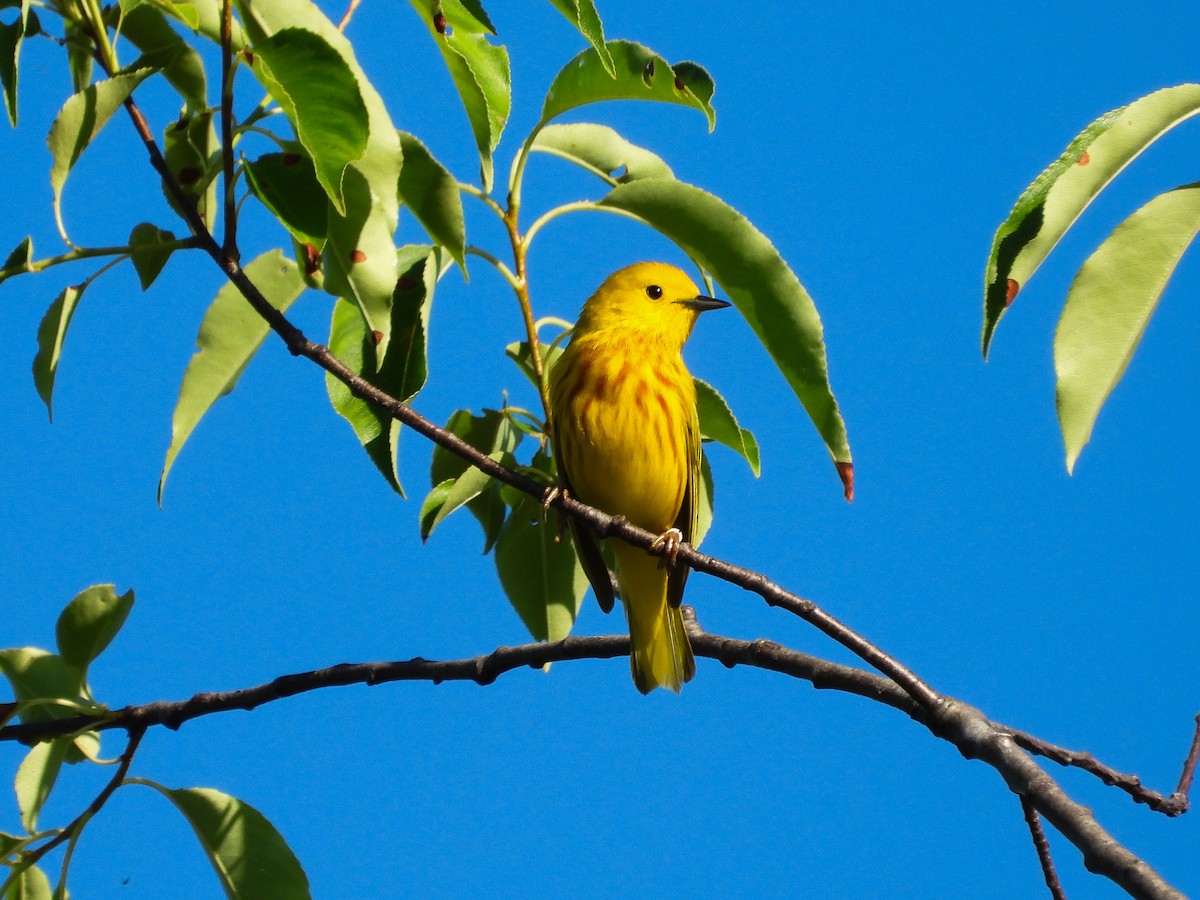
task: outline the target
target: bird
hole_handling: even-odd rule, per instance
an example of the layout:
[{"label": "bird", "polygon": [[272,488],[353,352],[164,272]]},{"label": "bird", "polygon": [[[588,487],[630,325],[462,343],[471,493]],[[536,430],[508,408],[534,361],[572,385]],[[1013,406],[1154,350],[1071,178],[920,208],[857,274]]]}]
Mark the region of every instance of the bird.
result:
[{"label": "bird", "polygon": [[[549,371],[551,430],[561,489],[578,500],[660,536],[653,545],[663,550],[662,560],[622,540],[609,541],[631,640],[631,671],[636,688],[645,695],[659,686],[677,692],[695,675],[695,661],[679,610],[689,567],[674,564],[680,544],[696,537],[701,476],[701,438],[693,379],[683,361],[682,350],[701,312],[730,306],[728,302],[703,295],[690,278],[674,265],[641,261],[611,274],[584,303],[568,344]],[[616,596],[597,535],[572,518],[569,526],[580,563],[604,612],[612,611]]]}]

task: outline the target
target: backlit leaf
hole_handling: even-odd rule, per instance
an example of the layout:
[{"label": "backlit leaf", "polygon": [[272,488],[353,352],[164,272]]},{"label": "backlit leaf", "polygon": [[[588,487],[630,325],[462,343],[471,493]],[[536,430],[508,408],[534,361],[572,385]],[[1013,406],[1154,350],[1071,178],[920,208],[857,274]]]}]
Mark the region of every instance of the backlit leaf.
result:
[{"label": "backlit leaf", "polygon": [[[163,155],[169,171],[189,203],[211,229],[218,207],[216,176],[220,167],[220,145],[215,130],[212,111],[207,110],[195,115],[183,117],[165,129]],[[175,194],[163,183],[163,193],[171,207],[184,219],[184,210],[178,205]]]},{"label": "backlit leaf", "polygon": [[543,106],[540,122],[545,123],[567,111],[587,104],[610,100],[649,100],[678,104],[694,108],[704,113],[708,121],[710,132],[715,125],[715,112],[710,102],[714,89],[713,80],[703,68],[693,63],[680,63],[673,67],[663,58],[642,45],[626,41],[610,41],[606,44],[616,70],[616,78],[609,74],[606,63],[595,49],[585,50],[562,69],[552,83]]},{"label": "backlit leaf", "polygon": [[[16,700],[20,703],[31,700],[53,698],[79,700],[84,690],[84,674],[81,668],[68,663],[59,656],[38,648],[27,647],[0,650],[0,672],[9,680]],[[44,721],[71,715],[70,711],[49,705],[32,705],[21,712],[20,719],[26,722]]]},{"label": "backlit leaf", "polygon": [[1162,194],[1143,206],[1117,227],[1080,269],[1071,287],[1054,340],[1055,364],[1058,377],[1057,407],[1065,445],[1068,471],[1072,471],[1076,460],[1089,439],[1101,407],[1126,370],[1179,259],[1200,231],[1200,183],[1193,183]]},{"label": "backlit leaf", "polygon": [[66,234],[61,212],[61,196],[68,174],[83,152],[134,89],[152,73],[153,69],[137,69],[91,85],[70,97],[62,107],[51,126],[47,140],[52,158],[50,178],[53,194],[53,206],[60,233]]},{"label": "backlit leaf", "polygon": [[124,624],[134,603],[134,594],[132,590],[118,596],[113,585],[103,584],[90,587],[73,598],[59,616],[56,626],[56,640],[60,655],[66,662],[83,670],[102,653]]},{"label": "backlit leaf", "polygon": [[30,866],[20,871],[12,881],[5,892],[3,900],[52,900],[51,886],[47,877],[42,870],[35,866]]},{"label": "backlit leaf", "polygon": [[191,825],[229,900],[307,900],[311,897],[308,881],[301,864],[278,831],[260,812],[245,802],[216,790],[207,788],[171,789],[139,778],[136,783],[155,788],[175,805]]},{"label": "backlit leaf", "polygon": [[131,258],[143,290],[147,290],[155,280],[174,251],[175,235],[171,232],[160,229],[150,223],[140,223],[133,228],[129,238],[129,244],[133,250]]},{"label": "backlit leaf", "polygon": [[587,123],[552,124],[543,128],[536,136],[531,149],[564,158],[598,175],[611,183],[623,183],[644,178],[673,178],[674,174],[664,161],[655,154],[628,142],[609,126]]},{"label": "backlit leaf", "polygon": [[275,216],[299,243],[312,245],[318,252],[324,247],[328,224],[328,200],[318,180],[311,158],[297,148],[297,152],[268,153],[246,163],[247,182],[252,192]]},{"label": "backlit leaf", "polygon": [[724,398],[709,384],[699,379],[694,379],[697,396],[697,406],[702,436],[727,446],[745,459],[756,477],[760,474],[760,461],[758,445],[754,436],[748,429],[742,428]]},{"label": "backlit leaf", "polygon": [[[467,410],[457,410],[444,427],[486,455],[497,453],[513,453],[522,438],[503,414],[495,410],[484,410],[482,415],[476,416]],[[468,508],[481,524],[485,539],[485,553],[489,551],[497,538],[505,518],[506,507],[497,484],[493,482],[478,496],[467,503]],[[433,451],[431,459],[431,485],[439,486],[448,481],[457,480],[470,466],[465,460],[437,445]]]},{"label": "backlit leaf", "polygon": [[154,5],[143,3],[125,14],[121,20],[121,34],[142,52],[142,56],[134,63],[134,67],[153,67],[161,70],[164,76],[186,102],[189,113],[198,113],[207,106],[206,75],[201,57],[170,25],[162,9]]},{"label": "backlit leaf", "polygon": [[50,420],[53,420],[52,398],[56,375],[64,341],[77,304],[83,294],[83,285],[66,287],[53,301],[40,323],[37,334],[38,349],[33,362],[32,371],[36,390],[46,406]]},{"label": "backlit leaf", "polygon": [[606,71],[612,76],[616,76],[616,66],[605,42],[602,23],[593,0],[550,0],[553,6],[561,12],[580,32],[592,45]]},{"label": "backlit leaf", "polygon": [[1200,112],[1200,84],[1185,84],[1151,93],[1094,121],[1070,143],[1064,152],[1026,189],[994,237],[986,274],[982,349],[986,357],[996,324],[1019,292],[1023,289],[1048,254],[1097,195],[1127,165],[1168,130]]},{"label": "backlit leaf", "polygon": [[465,228],[462,202],[456,179],[441,165],[415,136],[400,131],[399,135],[404,159],[398,186],[401,202],[410,210],[435,242],[446,249],[465,274]]},{"label": "backlit leaf", "polygon": [[65,737],[36,744],[29,750],[19,766],[14,781],[14,785],[22,826],[30,833],[36,832],[38,816],[55,783],[71,741]]},{"label": "backlit leaf", "polygon": [[[158,488],[158,497],[161,502],[167,477],[180,450],[204,415],[216,401],[232,391],[245,368],[268,334],[270,328],[242,296],[231,282],[221,288],[202,320],[197,338],[197,348],[184,373],[172,421],[172,434]],[[245,267],[246,274],[276,309],[286,311],[305,289],[297,265],[284,257],[279,250],[272,250],[259,257]]]}]

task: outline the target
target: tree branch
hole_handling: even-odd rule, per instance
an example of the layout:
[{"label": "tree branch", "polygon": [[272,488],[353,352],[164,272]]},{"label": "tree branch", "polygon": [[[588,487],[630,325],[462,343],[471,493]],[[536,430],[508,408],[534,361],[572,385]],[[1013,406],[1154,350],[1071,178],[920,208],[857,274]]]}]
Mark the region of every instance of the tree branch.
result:
[{"label": "tree branch", "polygon": [[1054,865],[1049,844],[1045,834],[1037,811],[1030,803],[1026,797],[1021,797],[1022,810],[1041,866],[1046,884],[1053,900],[1067,900]]}]

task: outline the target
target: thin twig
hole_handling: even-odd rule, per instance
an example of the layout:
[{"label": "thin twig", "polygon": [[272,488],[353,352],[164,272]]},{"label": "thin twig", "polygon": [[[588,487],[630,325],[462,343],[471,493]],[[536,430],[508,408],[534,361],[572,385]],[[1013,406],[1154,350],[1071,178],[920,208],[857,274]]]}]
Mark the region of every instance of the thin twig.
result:
[{"label": "thin twig", "polygon": [[351,20],[353,15],[360,4],[361,0],[350,0],[347,8],[337,27],[338,31],[344,33]]},{"label": "thin twig", "polygon": [[224,196],[223,239],[222,250],[227,257],[236,260],[241,258],[237,247],[237,215],[234,172],[233,133],[233,83],[234,69],[232,49],[232,0],[222,0],[221,43],[221,63],[222,67],[221,100],[222,159]]},{"label": "thin twig", "polygon": [[128,742],[113,776],[85,810],[51,839],[37,848],[23,855],[20,864],[24,868],[35,864],[51,850],[67,840],[80,828],[99,812],[127,775],[130,765],[145,732],[144,728],[134,726],[128,729]]},{"label": "thin twig", "polygon": [[1053,900],[1067,900],[1064,892],[1054,864],[1049,843],[1043,830],[1038,812],[1025,796],[1021,796],[1021,805],[1042,870],[1045,881]]}]

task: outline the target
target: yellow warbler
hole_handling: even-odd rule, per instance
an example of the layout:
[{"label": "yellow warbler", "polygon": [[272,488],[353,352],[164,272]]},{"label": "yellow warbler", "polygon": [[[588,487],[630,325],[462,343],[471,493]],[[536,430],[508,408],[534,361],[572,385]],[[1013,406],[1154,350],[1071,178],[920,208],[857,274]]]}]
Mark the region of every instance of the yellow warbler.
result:
[{"label": "yellow warbler", "polygon": [[[693,381],[680,354],[700,312],[730,305],[703,295],[681,270],[662,263],[638,263],[612,274],[584,304],[570,343],[549,374],[554,443],[560,478],[566,490],[577,499],[659,535],[671,563],[680,541],[690,541],[695,533],[701,474],[701,443]],[[611,545],[632,642],[631,666],[634,683],[643,694],[661,685],[677,692],[695,673],[695,662],[679,610],[688,567],[665,565],[658,558],[619,540]],[[584,527],[570,523],[579,557],[602,609],[611,611],[615,596],[596,536]]]}]

